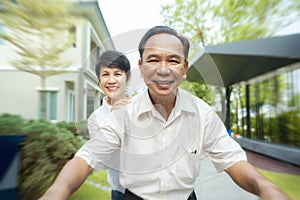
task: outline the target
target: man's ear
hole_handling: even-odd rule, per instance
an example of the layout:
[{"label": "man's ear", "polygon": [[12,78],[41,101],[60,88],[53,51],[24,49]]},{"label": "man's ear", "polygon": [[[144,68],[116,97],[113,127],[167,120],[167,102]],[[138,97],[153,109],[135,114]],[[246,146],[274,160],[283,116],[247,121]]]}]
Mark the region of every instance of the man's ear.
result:
[{"label": "man's ear", "polygon": [[186,79],[187,75],[188,66],[189,66],[188,60],[186,60],[184,66],[183,78]]}]

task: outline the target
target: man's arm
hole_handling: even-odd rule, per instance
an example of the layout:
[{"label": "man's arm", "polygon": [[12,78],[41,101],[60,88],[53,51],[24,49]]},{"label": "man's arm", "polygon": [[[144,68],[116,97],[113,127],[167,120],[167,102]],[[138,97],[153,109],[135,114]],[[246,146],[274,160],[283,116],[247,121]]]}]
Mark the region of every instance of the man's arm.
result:
[{"label": "man's arm", "polygon": [[71,194],[77,190],[80,187],[87,177],[92,170],[92,169],[83,159],[76,157],[72,159],[62,168],[62,169],[58,175],[54,182],[51,186],[40,199],[41,200],[67,200]]},{"label": "man's arm", "polygon": [[234,182],[247,191],[259,196],[261,200],[268,200],[272,199],[283,200],[289,200],[290,198],[285,194],[273,183],[266,178],[260,173],[256,170],[256,168],[246,161],[239,161],[225,171],[230,175]]}]

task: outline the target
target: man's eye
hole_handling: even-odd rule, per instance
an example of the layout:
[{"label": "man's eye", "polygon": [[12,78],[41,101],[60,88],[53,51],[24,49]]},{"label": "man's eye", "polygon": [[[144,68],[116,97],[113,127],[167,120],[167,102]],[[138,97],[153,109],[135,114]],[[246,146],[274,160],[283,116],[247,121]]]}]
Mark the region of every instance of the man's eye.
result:
[{"label": "man's eye", "polygon": [[170,60],[169,62],[173,64],[179,64],[181,62],[177,60]]},{"label": "man's eye", "polygon": [[151,59],[146,62],[152,63],[159,62],[159,60],[157,59]]}]

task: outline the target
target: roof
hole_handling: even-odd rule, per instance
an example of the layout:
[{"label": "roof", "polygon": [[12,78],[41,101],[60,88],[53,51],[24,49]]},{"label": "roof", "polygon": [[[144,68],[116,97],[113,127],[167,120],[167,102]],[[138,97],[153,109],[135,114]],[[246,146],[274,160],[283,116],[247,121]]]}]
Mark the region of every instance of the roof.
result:
[{"label": "roof", "polygon": [[78,14],[87,18],[93,26],[93,27],[99,36],[103,44],[106,48],[107,49],[114,50],[115,48],[114,44],[112,40],[108,29],[105,22],[104,18],[102,14],[97,0],[75,0],[75,6],[69,11],[74,14]]},{"label": "roof", "polygon": [[199,52],[197,56],[192,61],[187,73],[187,80],[193,82],[205,83],[210,85],[229,86],[241,82],[249,80],[255,77],[277,69],[300,61],[300,34],[292,34],[294,35],[277,36],[277,37],[248,40],[217,45],[207,46],[204,51]]}]

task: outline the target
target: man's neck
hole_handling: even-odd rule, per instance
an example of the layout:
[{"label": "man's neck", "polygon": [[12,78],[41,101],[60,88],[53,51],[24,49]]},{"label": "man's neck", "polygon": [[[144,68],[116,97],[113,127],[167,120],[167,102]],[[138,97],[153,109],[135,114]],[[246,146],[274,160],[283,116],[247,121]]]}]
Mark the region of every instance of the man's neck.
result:
[{"label": "man's neck", "polygon": [[175,106],[176,100],[176,93],[172,93],[171,95],[167,96],[158,96],[152,95],[149,93],[150,98],[154,106],[159,113],[163,116],[165,120],[167,120],[172,111]]}]

